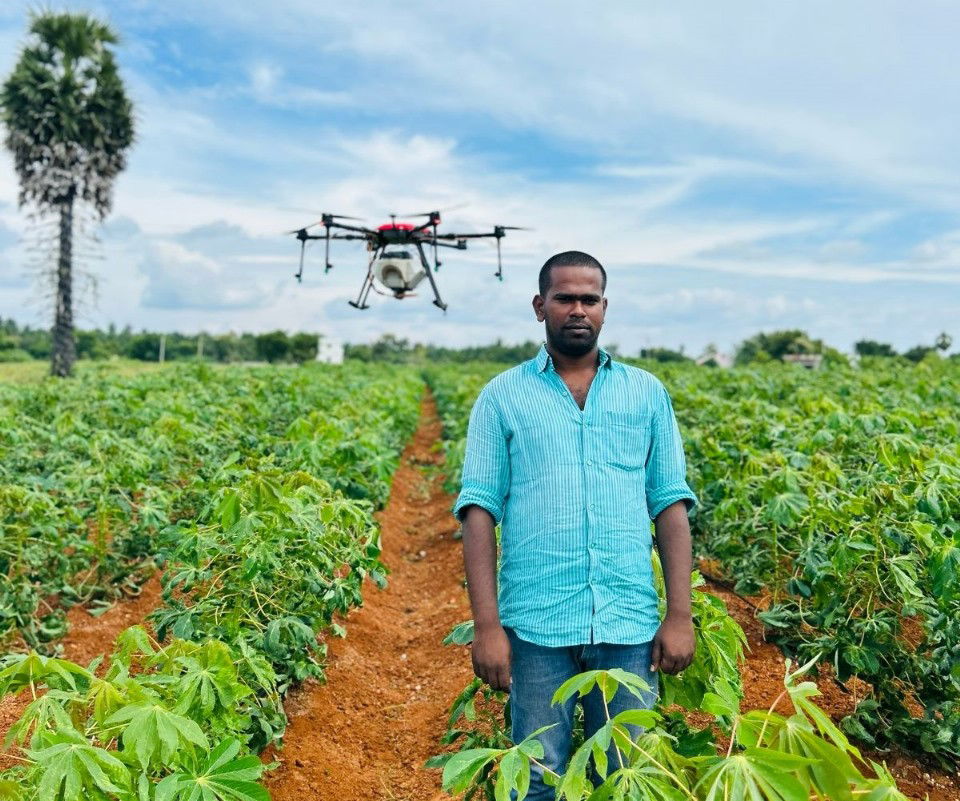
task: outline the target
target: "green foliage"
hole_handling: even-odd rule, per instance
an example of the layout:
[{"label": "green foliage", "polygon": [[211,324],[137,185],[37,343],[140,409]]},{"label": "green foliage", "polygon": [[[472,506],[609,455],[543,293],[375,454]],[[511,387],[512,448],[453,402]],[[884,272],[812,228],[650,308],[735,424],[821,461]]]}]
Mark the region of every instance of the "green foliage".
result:
[{"label": "green foliage", "polygon": [[[161,648],[139,626],[122,633],[102,679],[78,665],[33,654],[13,658],[0,676],[3,695],[29,691],[37,696],[11,733],[11,738],[26,744],[22,751],[25,764],[15,769],[23,801],[149,798],[260,801],[269,797],[256,781],[265,768],[251,752],[250,716],[261,702],[260,689],[242,679],[243,656],[215,639],[198,644],[177,639]],[[211,795],[194,795],[202,785],[209,785]],[[40,702],[49,713],[37,715]]]},{"label": "green foliage", "polygon": [[866,356],[871,357],[893,357],[897,355],[896,351],[889,343],[883,343],[871,340],[860,340],[855,343],[854,347],[857,354],[862,357]]},{"label": "green foliage", "polygon": [[788,354],[813,354],[822,353],[824,349],[824,343],[820,340],[811,339],[806,332],[799,330],[781,330],[768,333],[760,333],[742,342],[738,348],[735,358],[736,365],[743,365],[758,361],[777,360]]},{"label": "green foliage", "polygon": [[316,359],[318,346],[318,336],[314,334],[300,332],[292,335],[289,339],[289,353],[290,357],[294,362],[301,363],[311,362]]},{"label": "green foliage", "polygon": [[918,363],[936,353],[936,348],[932,346],[920,344],[913,347],[905,351],[903,355],[907,360],[914,363]]},{"label": "green foliage", "polygon": [[290,351],[290,341],[286,333],[280,329],[272,332],[257,335],[255,339],[256,345],[256,349],[258,357],[272,363],[282,361],[286,359]]},{"label": "green foliage", "polygon": [[938,361],[910,368],[884,358],[859,371],[839,366],[823,372],[789,371],[768,368],[703,375],[689,370],[665,376],[685,439],[690,480],[701,502],[694,524],[694,542],[716,571],[746,594],[766,591],[771,601],[761,617],[775,641],[796,658],[808,660],[820,653],[842,682],[857,676],[873,688],[844,727],[871,746],[893,742],[949,761],[960,759],[960,602],[960,523],[960,439],[960,374],[952,364]]},{"label": "green foliage", "polygon": [[692,362],[693,360],[682,352],[660,347],[654,347],[650,348],[641,348],[638,357],[639,359],[662,363],[687,362]]},{"label": "green foliage", "polygon": [[111,47],[118,39],[109,26],[86,14],[44,12],[31,15],[30,39],[0,90],[0,117],[6,130],[5,144],[14,156],[15,167],[20,179],[20,203],[34,202],[42,211],[54,210],[76,198],[90,203],[101,217],[109,210],[112,181],[126,165],[126,153],[134,138],[132,105],[126,94]]},{"label": "green foliage", "polygon": [[[0,666],[0,693],[31,693],[32,701],[10,731],[9,742],[21,745],[25,762],[0,779],[18,782],[24,801],[74,798],[186,801],[263,801],[269,797],[258,781],[264,768],[254,754],[282,735],[286,722],[281,698],[292,683],[322,673],[323,648],[316,637],[321,632],[343,633],[332,619],[362,602],[360,587],[366,576],[383,587],[385,576],[373,512],[385,502],[401,448],[418,421],[422,382],[410,371],[352,366],[298,370],[214,370],[198,367],[124,379],[85,379],[48,399],[42,387],[10,391],[31,413],[53,416],[50,464],[63,464],[63,480],[78,505],[92,486],[125,494],[138,492],[122,482],[137,477],[145,496],[156,469],[172,487],[170,499],[153,496],[154,509],[137,507],[126,526],[149,514],[151,529],[145,552],[165,566],[163,604],[152,616],[159,642],[138,626],[119,635],[105,674],[36,652],[8,657]],[[66,441],[88,460],[106,409],[121,444],[113,461],[99,461],[78,481],[86,462],[62,452]],[[39,458],[34,428],[8,431],[19,458]],[[42,530],[31,544],[50,548],[53,531]],[[89,392],[104,399],[100,407],[90,410]],[[139,450],[123,438],[132,428]],[[86,398],[70,395],[76,386],[88,390]],[[96,507],[99,526],[107,502]],[[57,512],[59,497],[44,508]],[[172,466],[185,471],[169,478]],[[69,574],[56,579],[69,587]]]},{"label": "green foliage", "polygon": [[52,382],[20,387],[0,386],[0,638],[19,632],[30,646],[50,652],[65,629],[64,608],[76,602],[108,602],[124,593],[134,594],[151,569],[171,523],[195,524],[233,483],[262,469],[266,475],[303,469],[324,478],[333,491],[378,505],[385,501],[400,449],[416,423],[421,385],[416,375],[358,365],[330,367],[318,365],[303,370],[223,369],[189,366],[126,377],[89,372],[68,386]]},{"label": "green foliage", "polygon": [[[468,799],[481,795],[491,801],[505,801],[513,794],[521,801],[529,790],[531,764],[540,764],[546,782],[556,788],[557,798],[566,801],[613,801],[641,799],[647,801],[804,801],[829,797],[833,801],[852,801],[857,797],[907,801],[884,766],[865,762],[858,751],[810,699],[819,693],[813,683],[797,681],[811,667],[810,663],[791,674],[788,659],[782,697],[789,698],[797,711],[786,719],[771,710],[741,712],[738,691],[723,678],[711,675],[710,682],[718,692],[708,692],[696,706],[685,707],[712,716],[713,723],[730,739],[729,748],[720,751],[706,727],[696,732],[687,728],[686,742],[671,733],[663,697],[654,709],[629,710],[607,719],[606,724],[576,747],[562,775],[537,762],[544,753],[536,731],[521,743],[513,744],[503,735],[496,744],[472,731],[452,729],[444,739],[445,744],[462,737],[461,749],[430,760],[429,767],[443,767],[443,788],[451,794],[465,793]],[[576,695],[583,696],[598,687],[608,701],[621,688],[638,696],[647,687],[639,677],[621,670],[598,670],[576,675],[556,690],[553,703],[561,703]],[[686,747],[694,737],[700,740],[695,752]],[[606,753],[612,744],[617,758],[611,763]],[[454,713],[464,709],[462,695],[454,705]],[[627,725],[640,727],[639,734],[633,735]],[[679,692],[674,697],[692,697],[692,693]],[[878,778],[863,775],[869,768]]]}]

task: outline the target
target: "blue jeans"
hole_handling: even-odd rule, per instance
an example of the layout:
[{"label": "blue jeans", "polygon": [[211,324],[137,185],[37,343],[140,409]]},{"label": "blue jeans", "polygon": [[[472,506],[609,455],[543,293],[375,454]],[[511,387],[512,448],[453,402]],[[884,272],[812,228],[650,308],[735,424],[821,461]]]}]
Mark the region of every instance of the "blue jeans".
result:
[{"label": "blue jeans", "polygon": [[[628,709],[652,708],[657,699],[657,674],[650,672],[652,642],[637,645],[591,644],[568,647],[544,647],[520,639],[511,628],[506,628],[512,651],[510,701],[513,742],[518,743],[542,726],[558,724],[537,736],[544,747],[543,765],[562,775],[570,756],[576,695],[563,704],[551,705],[552,696],[562,683],[576,674],[590,670],[619,668],[638,675],[652,688],[642,700],[620,687],[609,704],[610,717]],[[582,699],[586,737],[590,737],[607,722],[602,696],[596,687]],[[540,767],[531,765],[531,784],[527,798],[531,801],[543,801],[554,798],[554,788],[544,784]],[[612,771],[618,764],[615,747],[611,744],[608,754],[608,770]],[[631,735],[640,734],[640,728],[631,726]]]}]

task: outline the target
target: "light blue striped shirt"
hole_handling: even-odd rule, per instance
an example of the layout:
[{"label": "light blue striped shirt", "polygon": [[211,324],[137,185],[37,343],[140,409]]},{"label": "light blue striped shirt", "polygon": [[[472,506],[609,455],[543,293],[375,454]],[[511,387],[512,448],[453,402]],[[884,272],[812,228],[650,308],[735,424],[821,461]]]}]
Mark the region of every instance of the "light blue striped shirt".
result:
[{"label": "light blue striped shirt", "polygon": [[462,487],[453,511],[461,521],[467,505],[484,507],[502,527],[498,598],[501,622],[524,640],[550,647],[595,643],[636,644],[651,641],[659,626],[658,601],[653,582],[651,520],[668,506],[683,499],[690,508],[697,502],[688,485],[681,439],[668,393],[660,381],[647,371],[615,361],[601,348],[597,373],[581,411],[543,345],[535,358],[496,376],[481,391],[470,414]]}]

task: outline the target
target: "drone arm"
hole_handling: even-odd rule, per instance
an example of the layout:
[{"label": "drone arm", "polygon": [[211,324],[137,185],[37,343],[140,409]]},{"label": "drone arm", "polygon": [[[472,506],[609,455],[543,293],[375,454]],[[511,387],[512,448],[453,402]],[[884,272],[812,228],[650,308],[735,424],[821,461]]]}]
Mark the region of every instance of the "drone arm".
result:
[{"label": "drone arm", "polygon": [[471,233],[467,234],[449,233],[439,234],[437,238],[443,240],[456,240],[473,239],[499,237],[496,232],[491,232],[489,233]]},{"label": "drone arm", "polygon": [[335,240],[369,240],[369,237],[365,235],[355,234],[330,234],[330,236],[323,234],[315,235],[311,234],[307,234],[299,238],[302,240],[324,240],[328,239]]},{"label": "drone arm", "polygon": [[367,236],[375,236],[377,232],[371,229],[361,226],[356,226],[339,222],[334,219],[325,219],[322,222],[328,230],[335,228],[358,233]]}]

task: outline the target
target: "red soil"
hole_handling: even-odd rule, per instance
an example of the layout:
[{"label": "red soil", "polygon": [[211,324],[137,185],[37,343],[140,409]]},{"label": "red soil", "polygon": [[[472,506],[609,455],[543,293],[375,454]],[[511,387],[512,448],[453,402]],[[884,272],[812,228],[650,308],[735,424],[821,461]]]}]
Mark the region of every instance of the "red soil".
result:
[{"label": "red soil", "polygon": [[388,588],[381,592],[371,585],[366,589],[364,606],[348,615],[346,639],[330,641],[326,685],[308,684],[291,694],[285,706],[291,721],[282,748],[263,755],[282,764],[266,780],[274,801],[357,801],[380,799],[427,801],[441,797],[439,771],[424,769],[423,762],[438,750],[450,702],[473,676],[467,652],[440,644],[453,625],[471,617],[464,587],[461,549],[452,536],[458,527],[450,512],[452,498],[444,493],[435,470],[441,459],[434,447],[441,433],[432,399],[425,400],[420,427],[404,453],[392,485],[390,502],[379,515],[385,560],[391,571]]}]

